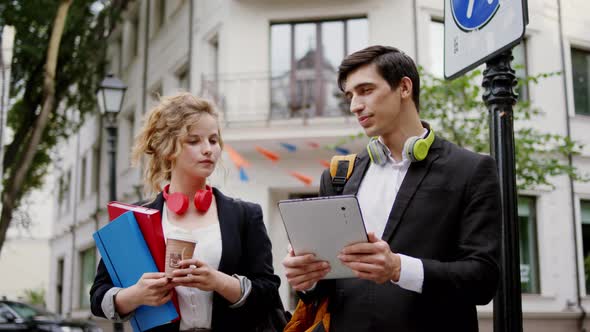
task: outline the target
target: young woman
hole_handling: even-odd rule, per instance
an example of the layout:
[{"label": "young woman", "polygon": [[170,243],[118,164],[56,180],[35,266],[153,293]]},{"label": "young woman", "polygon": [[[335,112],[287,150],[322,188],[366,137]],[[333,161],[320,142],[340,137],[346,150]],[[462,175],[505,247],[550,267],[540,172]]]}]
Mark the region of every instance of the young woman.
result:
[{"label": "young woman", "polygon": [[91,290],[91,305],[93,314],[113,320],[123,321],[130,318],[134,310],[141,305],[158,306],[176,297],[181,317],[180,321],[157,327],[153,331],[255,331],[262,324],[270,311],[280,303],[278,292],[280,278],[273,273],[271,246],[263,221],[260,205],[229,198],[216,189],[207,186],[207,178],[213,173],[223,148],[217,114],[210,103],[185,92],[165,98],[149,114],[134,146],[133,159],[137,163],[142,157],[146,157],[145,186],[153,192],[159,192],[156,198],[144,206],[160,210],[164,237],[179,232],[190,235],[197,243],[192,259],[181,261],[181,268],[174,271],[174,278],[169,279],[162,273],[145,273],[135,285],[123,289],[114,287],[103,262],[99,264],[96,278]]}]

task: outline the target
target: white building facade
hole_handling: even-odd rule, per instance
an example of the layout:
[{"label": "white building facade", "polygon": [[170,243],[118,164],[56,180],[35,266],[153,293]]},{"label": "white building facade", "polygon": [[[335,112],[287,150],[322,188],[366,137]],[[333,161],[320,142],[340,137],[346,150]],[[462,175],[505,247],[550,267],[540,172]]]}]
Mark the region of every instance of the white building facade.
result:
[{"label": "white building facade", "polygon": [[[436,74],[442,73],[443,1],[425,0],[327,0],[323,1],[299,0],[191,0],[140,0],[131,2],[112,38],[109,56],[111,71],[129,86],[118,121],[117,166],[118,201],[132,202],[142,199],[139,169],[130,167],[130,147],[144,115],[156,101],[153,95],[165,95],[184,90],[213,99],[221,112],[223,140],[251,163],[242,177],[227,154],[211,182],[225,193],[258,203],[262,206],[268,231],[272,241],[275,271],[283,280],[280,291],[286,307],[293,310],[296,300],[285,279],[281,262],[288,242],[277,208],[278,200],[317,194],[323,162],[339,152],[324,147],[335,145],[353,152],[362,150],[367,139],[351,138],[362,131],[347,109],[335,84],[336,69],[344,55],[372,44],[392,45],[406,52],[427,70]],[[519,220],[521,227],[521,269],[524,331],[577,331],[581,325],[590,326],[582,312],[590,310],[590,289],[586,290],[585,258],[590,251],[590,183],[570,183],[568,176],[550,178],[556,189],[540,189],[519,193]],[[51,242],[48,306],[54,311],[77,317],[89,317],[88,292],[99,259],[91,234],[106,223],[109,182],[106,135],[99,117],[86,118],[81,131],[63,144],[56,185],[54,224]],[[561,72],[527,88],[527,98],[545,113],[530,126],[544,131],[572,137],[586,145],[583,154],[573,158],[574,164],[587,174],[590,169],[590,79],[590,37],[584,28],[590,24],[590,4],[582,0],[530,0],[526,40],[515,52],[515,58],[529,74]],[[492,304],[478,308],[481,331],[492,331]],[[281,160],[273,163],[258,153],[257,147],[278,153]],[[292,171],[311,177],[311,183],[307,184],[293,176]],[[284,142],[296,147],[295,151],[286,150]]]}]

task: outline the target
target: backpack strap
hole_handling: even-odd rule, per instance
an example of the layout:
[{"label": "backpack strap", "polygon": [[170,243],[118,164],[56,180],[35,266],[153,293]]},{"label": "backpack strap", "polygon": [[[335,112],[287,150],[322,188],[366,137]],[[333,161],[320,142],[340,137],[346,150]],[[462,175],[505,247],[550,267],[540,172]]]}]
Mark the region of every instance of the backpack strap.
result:
[{"label": "backpack strap", "polygon": [[332,185],[335,192],[338,195],[342,194],[342,192],[347,181],[351,175],[354,168],[354,164],[356,159],[356,154],[350,154],[345,156],[339,155],[333,156],[331,160],[330,167],[330,172],[332,180]]}]

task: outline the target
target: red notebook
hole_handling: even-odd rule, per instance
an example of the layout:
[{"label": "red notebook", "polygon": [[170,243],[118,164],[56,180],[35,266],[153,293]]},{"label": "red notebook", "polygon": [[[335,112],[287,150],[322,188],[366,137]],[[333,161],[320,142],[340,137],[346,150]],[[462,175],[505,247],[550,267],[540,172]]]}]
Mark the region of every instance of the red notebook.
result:
[{"label": "red notebook", "polygon": [[[111,221],[127,211],[133,211],[136,220],[146,243],[159,271],[164,273],[165,269],[165,256],[166,248],[161,221],[161,215],[159,210],[113,201],[108,204],[108,208],[109,220]],[[180,318],[180,313],[178,301],[176,294],[174,294],[172,300]]]},{"label": "red notebook", "polygon": [[164,272],[165,262],[165,245],[161,221],[160,212],[157,210],[140,206],[132,205],[114,201],[109,203],[108,206],[109,220],[113,220],[122,214],[128,211],[133,211],[134,215],[150,251],[159,271]]}]

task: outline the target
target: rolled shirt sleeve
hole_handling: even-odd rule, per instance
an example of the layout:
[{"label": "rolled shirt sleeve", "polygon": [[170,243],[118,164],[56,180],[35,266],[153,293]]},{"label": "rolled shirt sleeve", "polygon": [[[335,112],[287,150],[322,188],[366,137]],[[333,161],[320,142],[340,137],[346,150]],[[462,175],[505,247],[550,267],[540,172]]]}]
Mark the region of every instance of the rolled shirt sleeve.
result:
[{"label": "rolled shirt sleeve", "polygon": [[237,278],[239,280],[241,289],[241,296],[239,300],[235,303],[229,306],[231,308],[238,308],[242,306],[243,306],[251,292],[252,288],[252,284],[250,280],[246,277],[245,276],[237,275],[234,274],[233,277]]},{"label": "rolled shirt sleeve", "polygon": [[125,322],[131,319],[134,313],[134,311],[122,317],[116,312],[115,305],[115,298],[118,292],[124,288],[115,287],[110,288],[105,294],[101,303],[101,307],[107,319],[117,322]]}]

